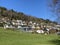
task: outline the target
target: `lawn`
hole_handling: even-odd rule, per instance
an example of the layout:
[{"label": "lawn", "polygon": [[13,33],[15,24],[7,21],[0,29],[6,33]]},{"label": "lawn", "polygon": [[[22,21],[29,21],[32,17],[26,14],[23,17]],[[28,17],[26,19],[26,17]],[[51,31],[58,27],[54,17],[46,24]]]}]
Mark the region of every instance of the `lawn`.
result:
[{"label": "lawn", "polygon": [[60,45],[60,43],[59,36],[55,34],[46,35],[40,34],[34,34],[20,31],[13,31],[9,29],[10,30],[6,29],[8,30],[1,28],[0,29],[0,45]]}]

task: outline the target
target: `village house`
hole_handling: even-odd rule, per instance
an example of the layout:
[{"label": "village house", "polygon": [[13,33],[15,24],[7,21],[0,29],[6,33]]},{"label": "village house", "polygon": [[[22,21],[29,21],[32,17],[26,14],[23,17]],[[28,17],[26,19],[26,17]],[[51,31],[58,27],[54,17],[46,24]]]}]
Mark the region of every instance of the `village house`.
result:
[{"label": "village house", "polygon": [[4,25],[4,29],[9,28],[15,28],[20,29],[26,31],[28,31],[38,29],[40,28],[38,23],[33,22],[35,23],[31,22],[33,21],[28,22],[28,26],[27,23],[25,21],[19,20],[14,20],[10,21],[5,21],[6,24]]},{"label": "village house", "polygon": [[[49,25],[43,25],[45,24],[43,23],[40,24],[35,22],[29,21],[27,25],[26,21],[18,20],[10,20],[12,21],[8,20],[7,21],[7,17],[6,19],[2,19],[6,21],[3,22],[5,22],[4,27],[4,29],[11,28],[20,29],[18,30],[26,31],[26,32],[34,30],[38,30],[37,33],[40,29],[40,32],[42,29],[42,32],[39,33],[42,33],[43,31],[43,30],[44,26],[46,26],[46,28],[51,30],[53,27],[54,26]],[[54,25],[57,27],[59,26]]]},{"label": "village house", "polygon": [[27,26],[26,22],[21,20],[13,20],[10,22],[11,21],[7,22],[7,20],[5,26],[4,24],[4,29],[8,28],[12,28],[21,29],[26,31],[30,28],[32,27]]}]

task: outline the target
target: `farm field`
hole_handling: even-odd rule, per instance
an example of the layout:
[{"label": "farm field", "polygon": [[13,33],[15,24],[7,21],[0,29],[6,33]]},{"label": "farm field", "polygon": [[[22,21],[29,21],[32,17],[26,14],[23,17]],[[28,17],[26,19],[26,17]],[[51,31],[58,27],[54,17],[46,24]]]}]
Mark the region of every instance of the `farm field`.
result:
[{"label": "farm field", "polygon": [[0,29],[0,45],[60,45],[60,42],[59,35],[53,34],[46,35],[42,34],[34,34],[25,32],[17,31],[13,31],[6,29],[8,30],[1,28]]}]

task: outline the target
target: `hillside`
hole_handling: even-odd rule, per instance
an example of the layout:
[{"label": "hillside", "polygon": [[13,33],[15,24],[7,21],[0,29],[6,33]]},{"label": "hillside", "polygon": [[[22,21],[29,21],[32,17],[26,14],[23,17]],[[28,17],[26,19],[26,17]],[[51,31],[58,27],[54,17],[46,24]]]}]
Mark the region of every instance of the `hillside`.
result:
[{"label": "hillside", "polygon": [[47,23],[45,24],[49,23],[51,23],[58,24],[55,22],[53,22],[48,19],[45,20],[41,18],[33,17],[35,16],[30,16],[21,12],[17,12],[13,10],[14,9],[8,10],[8,9],[4,7],[0,7],[0,18],[5,18],[6,17],[10,19],[11,20],[16,19],[14,20],[20,19],[18,20],[23,20],[29,22],[27,21],[31,21],[39,23]]}]

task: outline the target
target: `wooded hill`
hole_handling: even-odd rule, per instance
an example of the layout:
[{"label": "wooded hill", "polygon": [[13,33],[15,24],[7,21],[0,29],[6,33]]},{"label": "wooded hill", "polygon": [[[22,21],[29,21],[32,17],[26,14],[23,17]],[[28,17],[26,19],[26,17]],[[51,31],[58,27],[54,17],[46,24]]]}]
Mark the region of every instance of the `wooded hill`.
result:
[{"label": "wooded hill", "polygon": [[21,12],[17,12],[13,10],[14,9],[8,10],[8,9],[4,7],[0,7],[0,18],[2,18],[6,17],[10,19],[11,20],[15,19],[15,20],[19,19],[17,20],[29,21],[40,23],[47,23],[45,24],[50,23],[58,24],[55,22],[51,21],[48,19],[45,20],[41,18],[39,18],[25,14]]}]

